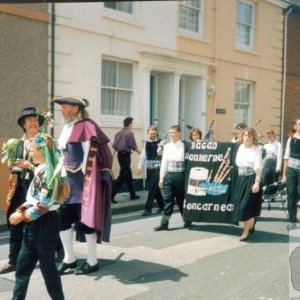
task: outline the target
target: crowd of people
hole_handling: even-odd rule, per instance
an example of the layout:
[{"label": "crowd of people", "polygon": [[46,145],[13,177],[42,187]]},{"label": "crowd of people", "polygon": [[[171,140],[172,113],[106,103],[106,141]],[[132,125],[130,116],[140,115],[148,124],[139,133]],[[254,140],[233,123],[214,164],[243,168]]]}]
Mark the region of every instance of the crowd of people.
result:
[{"label": "crowd of people", "polygon": [[[170,143],[166,143],[159,138],[157,126],[150,126],[147,130],[147,138],[140,152],[132,130],[134,118],[128,117],[123,120],[123,129],[115,134],[111,152],[109,145],[110,140],[97,124],[90,119],[86,109],[90,103],[85,99],[77,97],[59,97],[52,101],[60,106],[64,125],[56,144],[48,134],[39,132],[45,120],[35,107],[28,107],[22,110],[17,122],[24,133],[18,144],[15,161],[8,160],[7,164],[15,180],[7,211],[7,219],[10,232],[9,262],[0,267],[0,274],[16,271],[16,280],[13,299],[25,299],[30,277],[38,261],[48,292],[52,299],[64,299],[60,276],[73,270],[75,275],[85,275],[99,270],[96,252],[96,244],[105,241],[109,243],[112,217],[111,205],[117,203],[115,197],[120,190],[123,183],[127,185],[131,201],[140,198],[134,189],[131,165],[131,154],[135,152],[140,155],[136,173],[141,176],[144,168],[147,182],[148,192],[142,216],[151,216],[155,199],[158,207],[157,214],[161,214],[161,221],[154,231],[169,230],[169,221],[173,213],[175,200],[183,217],[185,194],[185,158],[186,142],[182,140],[180,126],[174,125],[169,128]],[[298,189],[300,184],[300,119],[296,119],[294,126],[294,132],[288,139],[284,155],[281,143],[276,140],[274,131],[270,129],[266,131],[267,142],[261,146],[256,130],[243,123],[237,125],[237,135],[231,142],[239,144],[235,160],[238,172],[232,201],[235,207],[233,217],[233,222],[244,222],[244,227],[240,238],[242,242],[248,240],[255,231],[257,219],[261,212],[263,197],[263,187],[272,187],[267,191],[272,200],[276,194],[276,185],[282,172],[281,182],[287,185],[288,212],[291,223],[297,222]],[[82,265],[78,266],[73,247],[73,237],[75,230],[76,239],[87,244],[87,259]],[[202,142],[202,133],[199,128],[192,128],[189,133],[189,142]],[[113,158],[116,152],[120,170],[119,175],[115,180],[112,171]],[[58,251],[63,251],[64,257],[57,269],[55,259]],[[192,223],[185,221],[184,228],[190,227]]]}]

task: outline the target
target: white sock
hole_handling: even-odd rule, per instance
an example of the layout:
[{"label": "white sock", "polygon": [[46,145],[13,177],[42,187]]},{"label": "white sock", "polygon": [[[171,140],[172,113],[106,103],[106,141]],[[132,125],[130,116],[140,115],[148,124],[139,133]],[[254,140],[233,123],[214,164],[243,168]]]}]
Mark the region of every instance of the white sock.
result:
[{"label": "white sock", "polygon": [[64,250],[64,257],[63,262],[69,264],[69,263],[73,263],[76,259],[75,258],[73,247],[73,229],[72,228],[62,231],[60,231],[60,235]]},{"label": "white sock", "polygon": [[87,261],[90,266],[93,266],[97,264],[96,247],[97,243],[97,238],[96,233],[91,233],[93,234],[85,234],[86,239],[87,243],[88,256]]}]

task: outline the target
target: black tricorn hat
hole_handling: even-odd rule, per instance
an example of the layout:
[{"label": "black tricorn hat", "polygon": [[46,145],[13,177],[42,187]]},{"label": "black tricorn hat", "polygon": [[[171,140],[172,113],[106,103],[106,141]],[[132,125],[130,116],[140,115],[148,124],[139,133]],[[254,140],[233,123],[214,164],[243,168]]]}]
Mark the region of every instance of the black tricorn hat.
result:
[{"label": "black tricorn hat", "polygon": [[33,116],[33,117],[37,117],[39,124],[40,127],[44,122],[45,118],[42,115],[38,114],[38,111],[36,107],[28,107],[24,109],[21,112],[20,116],[17,121],[20,126],[23,127],[23,122],[25,119],[25,118]]},{"label": "black tricorn hat", "polygon": [[87,99],[71,96],[65,96],[63,97],[58,97],[53,99],[53,102],[59,104],[59,105],[66,104],[78,106],[82,108],[86,108],[89,104],[88,100],[85,100]]}]

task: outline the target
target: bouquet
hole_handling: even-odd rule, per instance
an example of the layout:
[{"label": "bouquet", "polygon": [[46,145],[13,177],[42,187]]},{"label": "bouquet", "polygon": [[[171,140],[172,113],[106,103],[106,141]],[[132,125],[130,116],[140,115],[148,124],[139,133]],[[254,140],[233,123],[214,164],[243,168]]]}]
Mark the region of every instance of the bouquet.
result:
[{"label": "bouquet", "polygon": [[2,149],[2,155],[1,162],[4,163],[9,160],[11,161],[15,161],[17,157],[15,156],[17,155],[16,151],[20,141],[21,140],[12,138],[7,141],[7,142],[3,144]]}]

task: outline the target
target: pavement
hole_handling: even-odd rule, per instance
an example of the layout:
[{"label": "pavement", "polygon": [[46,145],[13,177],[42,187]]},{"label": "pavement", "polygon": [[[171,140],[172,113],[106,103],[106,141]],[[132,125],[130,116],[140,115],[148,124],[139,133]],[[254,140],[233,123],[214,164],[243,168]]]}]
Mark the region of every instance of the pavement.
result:
[{"label": "pavement", "polygon": [[[130,196],[129,193],[121,193],[117,194],[115,198],[118,202],[117,204],[112,204],[112,214],[114,215],[125,214],[127,213],[141,211],[142,214],[147,197],[148,192],[146,191],[138,191],[137,193],[140,197],[140,199],[134,200],[130,200]],[[6,216],[4,211],[0,211],[0,232],[3,232],[7,230],[6,217]],[[155,202],[154,207],[154,211],[158,208]]]}]

